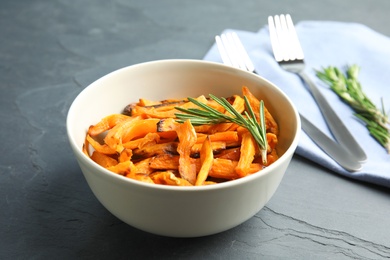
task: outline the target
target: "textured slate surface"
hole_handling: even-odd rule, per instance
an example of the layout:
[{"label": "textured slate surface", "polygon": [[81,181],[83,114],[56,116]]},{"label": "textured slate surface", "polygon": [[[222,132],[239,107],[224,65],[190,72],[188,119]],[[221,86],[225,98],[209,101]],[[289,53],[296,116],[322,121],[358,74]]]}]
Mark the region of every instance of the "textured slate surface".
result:
[{"label": "textured slate surface", "polygon": [[117,259],[127,258],[218,259],[383,259],[390,258],[390,194],[388,190],[342,178],[298,157],[294,158],[277,192],[265,208],[244,224],[226,232],[208,237],[189,239],[177,239],[155,236],[135,229],[121,222],[101,206],[88,187],[70,150],[65,132],[65,118],[71,102],[82,89],[97,78],[120,67],[151,60],[171,58],[186,58],[201,59],[212,44],[214,36],[226,28],[256,31],[265,24],[268,15],[290,12],[296,20],[337,20],[363,23],[390,37],[390,29],[387,24],[390,1],[384,0],[312,1],[307,0],[291,1],[235,1],[231,0],[191,1],[91,1],[50,1],[2,0],[0,4],[0,122],[1,126],[0,169],[0,259],[68,259],[72,258]]}]

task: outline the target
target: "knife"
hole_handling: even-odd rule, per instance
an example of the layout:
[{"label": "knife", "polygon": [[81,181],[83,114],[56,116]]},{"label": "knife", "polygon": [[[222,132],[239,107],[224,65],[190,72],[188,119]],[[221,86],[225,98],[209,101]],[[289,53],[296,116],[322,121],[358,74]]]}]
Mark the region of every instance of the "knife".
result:
[{"label": "knife", "polygon": [[315,99],[325,119],[327,124],[333,135],[336,140],[342,145],[361,162],[367,161],[367,156],[364,151],[351,134],[344,124],[319,90],[311,80],[305,73],[298,73],[307,84],[310,89],[311,93]]},{"label": "knife", "polygon": [[341,145],[330,138],[314,125],[307,119],[304,116],[300,115],[302,128],[313,141],[327,154],[336,162],[342,167],[347,170],[352,172],[361,170],[362,166],[356,157],[354,156],[347,150]]}]

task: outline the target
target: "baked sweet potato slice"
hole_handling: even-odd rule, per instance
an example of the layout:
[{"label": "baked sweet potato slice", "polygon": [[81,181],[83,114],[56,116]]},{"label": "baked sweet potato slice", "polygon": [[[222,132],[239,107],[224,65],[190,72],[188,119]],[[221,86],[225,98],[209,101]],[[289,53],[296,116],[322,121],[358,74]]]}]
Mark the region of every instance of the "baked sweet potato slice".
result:
[{"label": "baked sweet potato slice", "polygon": [[115,173],[126,176],[127,175],[130,173],[131,173],[132,162],[130,161],[126,161],[117,164],[113,166],[107,167],[107,169]]},{"label": "baked sweet potato slice", "polygon": [[179,161],[179,172],[182,178],[186,180],[191,184],[195,184],[196,178],[196,165],[192,162],[191,157],[191,150],[193,146],[196,142],[196,133],[189,119],[183,123],[176,127],[176,131],[179,139],[179,143],[177,148],[177,152],[178,152],[180,156]]},{"label": "baked sweet potato slice", "polygon": [[[232,160],[216,158],[213,162],[213,165],[209,173],[209,176],[215,178],[219,179],[232,180],[240,178],[239,174],[235,171],[235,169],[238,163],[237,161],[232,161]],[[252,163],[248,171],[248,175],[256,172],[262,169],[264,167],[260,164],[256,163]]]},{"label": "baked sweet potato slice", "polygon": [[226,131],[224,132],[217,132],[212,134],[206,135],[208,134],[197,134],[197,143],[203,143],[207,137],[209,137],[211,142],[221,141],[222,142],[235,142],[239,140],[238,134],[237,131]]},{"label": "baked sweet potato slice", "polygon": [[[211,144],[210,145],[213,152],[217,153],[222,150],[226,149],[226,142],[218,141],[214,141],[216,142],[211,142]],[[201,143],[197,143],[193,145],[191,149],[191,156],[196,157],[200,156],[198,155],[201,151],[203,144]]]},{"label": "baked sweet potato slice", "polygon": [[145,146],[140,149],[134,149],[133,152],[133,159],[138,161],[139,160],[145,159],[149,157],[152,157],[159,154],[177,154],[178,146],[179,144],[176,142],[170,142],[166,143],[160,143],[148,145]]},{"label": "baked sweet potato slice", "polygon": [[89,148],[88,147],[89,143],[93,148],[95,150],[103,154],[116,154],[116,150],[113,149],[106,144],[101,144],[90,136],[87,133],[85,146],[88,152]]},{"label": "baked sweet potato slice", "polygon": [[148,183],[154,184],[154,182],[150,177],[149,175],[141,173],[138,173],[134,174],[127,174],[126,177],[129,178],[139,181],[143,182]]},{"label": "baked sweet potato slice", "polygon": [[119,162],[123,162],[131,160],[133,153],[131,149],[125,148],[125,150],[124,148],[120,154],[119,153],[118,160]]},{"label": "baked sweet potato slice", "polygon": [[240,158],[237,165],[235,169],[239,176],[243,177],[249,174],[250,172],[250,168],[255,156],[256,150],[256,146],[257,146],[256,142],[252,136],[249,132],[246,132],[242,137],[242,139],[240,151]]},{"label": "baked sweet potato slice", "polygon": [[236,147],[232,148],[223,150],[215,155],[215,158],[226,159],[234,161],[238,161],[240,157],[240,147]]},{"label": "baked sweet potato slice", "polygon": [[269,153],[275,149],[278,142],[278,139],[276,135],[272,133],[267,133],[266,136],[268,145],[267,148],[267,152]]},{"label": "baked sweet potato slice", "polygon": [[178,170],[179,166],[179,155],[164,154],[160,154],[151,158],[149,165],[152,169],[157,170]]},{"label": "baked sweet potato slice", "polygon": [[144,137],[129,141],[130,142],[123,143],[123,147],[126,149],[131,149],[133,150],[139,148],[137,149],[141,149],[145,146],[152,144],[158,143],[160,140],[160,135],[157,133],[147,133]]},{"label": "baked sweet potato slice", "polygon": [[151,175],[152,180],[157,184],[167,185],[180,186],[193,186],[190,182],[185,179],[174,176],[176,175],[171,171],[162,171],[164,172],[159,172],[155,174]]},{"label": "baked sweet potato slice", "polygon": [[197,186],[203,185],[206,180],[208,176],[208,174],[211,169],[213,162],[213,150],[211,146],[211,144],[210,137],[207,137],[204,141],[201,148],[200,155],[201,167],[199,172],[198,173],[195,184]]},{"label": "baked sweet potato slice", "polygon": [[150,161],[153,159],[151,158],[147,158],[138,162],[134,163],[134,167],[133,167],[132,171],[137,174],[141,174],[140,173],[148,175],[154,172],[154,168],[153,170],[150,166]]},{"label": "baked sweet potato slice", "polygon": [[89,135],[93,137],[98,135],[112,128],[118,124],[119,123],[129,119],[129,116],[121,114],[113,114],[103,118],[103,119],[96,124],[89,127],[88,132]]},{"label": "baked sweet potato slice", "polygon": [[[246,86],[242,86],[242,92],[244,96],[246,96],[256,116],[258,121],[259,121],[260,102],[250,91]],[[265,105],[264,108],[264,113],[265,119],[266,131],[269,132],[273,133],[278,136],[279,130],[278,125],[273,117],[266,107]]]},{"label": "baked sweet potato slice", "polygon": [[115,165],[118,164],[118,161],[115,159],[105,154],[103,154],[97,151],[94,151],[91,156],[91,159],[97,163],[98,164],[105,168],[107,168]]},{"label": "baked sweet potato slice", "polygon": [[118,124],[109,131],[104,139],[105,143],[111,148],[115,150],[119,153],[124,149],[123,144],[137,138],[143,137],[147,134],[152,132],[157,133],[157,124],[160,119],[143,119],[140,117],[136,117],[131,120],[127,120]]}]

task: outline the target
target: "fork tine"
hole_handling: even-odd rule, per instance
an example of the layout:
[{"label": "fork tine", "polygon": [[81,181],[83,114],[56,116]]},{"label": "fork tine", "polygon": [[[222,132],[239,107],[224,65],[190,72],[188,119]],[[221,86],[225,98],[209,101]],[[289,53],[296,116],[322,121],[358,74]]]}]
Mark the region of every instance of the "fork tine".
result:
[{"label": "fork tine", "polygon": [[275,58],[279,62],[284,61],[303,60],[304,56],[291,16],[289,14],[285,15],[281,15],[269,16],[268,21],[272,46]]},{"label": "fork tine", "polygon": [[228,54],[226,49],[225,48],[221,38],[218,34],[215,38],[217,45],[218,50],[224,64],[231,66],[233,66],[232,62],[231,62]]},{"label": "fork tine", "polygon": [[290,37],[292,45],[293,52],[295,53],[295,59],[299,59],[303,60],[304,58],[304,56],[302,48],[299,41],[298,36],[296,32],[295,27],[292,20],[291,16],[288,13],[286,16],[286,19],[288,30],[290,33]]},{"label": "fork tine", "polygon": [[238,68],[242,68],[242,63],[238,53],[236,49],[235,43],[233,39],[232,33],[225,33],[227,34],[222,34],[222,41],[229,54],[229,57],[234,67]]},{"label": "fork tine", "polygon": [[215,38],[220,55],[224,64],[252,72],[256,71],[255,70],[254,66],[247,53],[238,36],[235,32],[230,33],[225,33],[220,36],[216,36]]},{"label": "fork tine", "polygon": [[232,37],[238,54],[241,59],[238,59],[242,62],[240,67],[251,72],[254,72],[255,70],[254,66],[250,58],[241,41],[238,36],[234,31],[232,34]]},{"label": "fork tine", "polygon": [[274,53],[275,59],[279,62],[283,61],[287,61],[290,59],[289,54],[290,53],[288,49],[289,48],[287,35],[287,26],[285,20],[285,16],[283,15],[275,15],[274,18],[270,17],[269,20],[272,23],[268,26],[271,28],[272,26],[274,32],[275,38],[273,43],[272,41],[272,45],[276,47],[278,53]]},{"label": "fork tine", "polygon": [[274,22],[274,18],[271,16],[269,16],[268,19],[269,28],[270,38],[272,48],[275,59],[278,62],[283,60],[283,56],[281,48],[280,43],[276,30],[276,26]]},{"label": "fork tine", "polygon": [[282,14],[282,15],[279,16],[280,30],[280,34],[282,38],[282,45],[284,52],[284,61],[294,60],[295,59],[294,56],[295,55],[292,48],[291,39],[291,34],[287,25],[286,16]]},{"label": "fork tine", "polygon": [[237,61],[236,54],[234,47],[230,45],[231,40],[229,40],[230,36],[227,36],[230,34],[221,34],[221,36],[216,36],[217,44],[218,48],[220,52],[224,63],[228,65],[233,67],[240,68],[240,67]]}]

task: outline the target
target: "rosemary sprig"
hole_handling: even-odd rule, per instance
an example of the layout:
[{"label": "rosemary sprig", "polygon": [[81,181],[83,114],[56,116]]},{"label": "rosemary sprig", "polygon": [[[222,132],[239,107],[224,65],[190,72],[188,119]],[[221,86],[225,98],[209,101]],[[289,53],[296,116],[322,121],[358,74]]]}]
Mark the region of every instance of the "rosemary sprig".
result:
[{"label": "rosemary sprig", "polygon": [[361,120],[366,126],[371,135],[390,153],[390,137],[389,118],[384,108],[383,99],[381,99],[381,109],[378,109],[374,103],[370,100],[364,92],[358,79],[358,75],[360,71],[360,67],[356,65],[347,66],[346,75],[338,68],[331,66],[322,69],[322,71],[316,70],[317,77],[329,85],[332,90],[346,103],[351,106],[355,112],[355,116]]},{"label": "rosemary sprig", "polygon": [[267,165],[267,145],[264,109],[264,102],[260,100],[260,122],[257,121],[255,114],[246,96],[244,96],[245,103],[248,111],[245,111],[243,115],[236,110],[225,98],[219,98],[211,94],[209,96],[225,109],[230,115],[222,113],[208,105],[189,97],[188,100],[198,106],[200,108],[186,108],[176,107],[176,109],[184,113],[175,113],[178,122],[183,122],[189,119],[193,125],[212,124],[216,124],[226,122],[232,122],[246,128],[252,135],[259,147],[264,165]]}]

